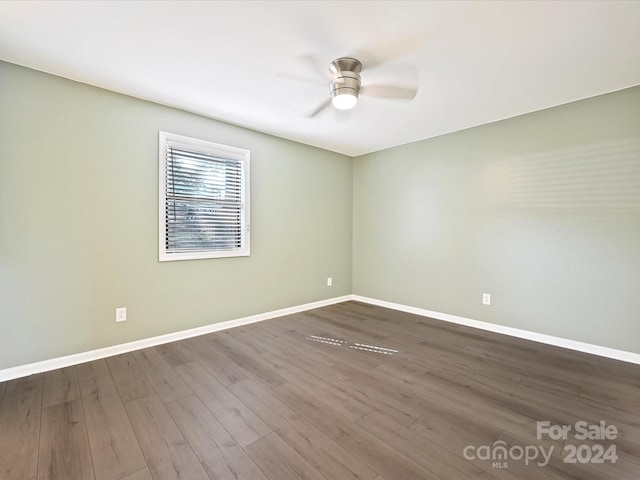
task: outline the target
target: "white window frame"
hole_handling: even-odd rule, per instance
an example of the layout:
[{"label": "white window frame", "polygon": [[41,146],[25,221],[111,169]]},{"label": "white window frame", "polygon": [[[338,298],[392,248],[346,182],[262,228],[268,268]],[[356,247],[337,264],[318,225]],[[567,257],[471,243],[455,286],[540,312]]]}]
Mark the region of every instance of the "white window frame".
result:
[{"label": "white window frame", "polygon": [[[250,256],[250,249],[250,151],[243,149],[220,144],[166,132],[159,131],[159,261],[169,261]],[[167,145],[238,161],[241,163],[242,180],[241,195],[242,199],[241,236],[241,247],[231,249],[213,248],[205,250],[180,252],[168,252],[166,248],[166,211],[167,191],[166,187]]]}]

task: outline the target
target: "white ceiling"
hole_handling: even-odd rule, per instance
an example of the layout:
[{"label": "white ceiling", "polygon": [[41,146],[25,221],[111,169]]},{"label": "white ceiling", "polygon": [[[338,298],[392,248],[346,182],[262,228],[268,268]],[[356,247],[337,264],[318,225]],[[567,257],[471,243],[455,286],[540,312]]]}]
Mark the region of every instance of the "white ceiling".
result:
[{"label": "white ceiling", "polygon": [[[197,2],[175,1],[69,1],[0,1],[0,59],[107,89],[183,109],[267,133],[354,156],[395,146],[640,84],[640,1],[538,1],[520,2],[466,1],[317,1]],[[410,103],[365,97],[346,115],[336,115],[332,107],[309,119],[308,114],[329,97],[329,85],[295,82],[286,76],[298,75],[322,79],[322,73],[311,68],[309,58],[324,66],[338,56],[355,56],[363,62],[362,84],[403,84],[419,81],[418,95]]]}]

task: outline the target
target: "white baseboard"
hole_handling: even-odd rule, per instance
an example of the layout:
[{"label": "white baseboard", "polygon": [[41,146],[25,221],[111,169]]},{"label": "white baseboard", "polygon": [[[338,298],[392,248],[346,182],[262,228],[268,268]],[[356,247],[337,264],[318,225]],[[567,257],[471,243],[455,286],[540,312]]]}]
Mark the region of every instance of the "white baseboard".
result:
[{"label": "white baseboard", "polygon": [[352,294],[250,316],[167,334],[116,345],[33,363],[0,370],[0,382],[79,364],[124,353],[219,331],[305,311],[348,301],[357,301],[453,323],[569,349],[640,365],[640,354],[528,331],[453,315]]},{"label": "white baseboard", "polygon": [[79,364],[124,353],[180,340],[262,321],[305,311],[351,300],[351,295],[342,296],[254,315],[195,328],[111,346],[24,365],[0,370],[0,382]]},{"label": "white baseboard", "polygon": [[351,295],[350,299],[352,300],[405,312],[453,323],[520,338],[591,354],[640,365],[640,354],[572,340],[495,324],[428,310],[396,303],[379,300],[358,295]]}]

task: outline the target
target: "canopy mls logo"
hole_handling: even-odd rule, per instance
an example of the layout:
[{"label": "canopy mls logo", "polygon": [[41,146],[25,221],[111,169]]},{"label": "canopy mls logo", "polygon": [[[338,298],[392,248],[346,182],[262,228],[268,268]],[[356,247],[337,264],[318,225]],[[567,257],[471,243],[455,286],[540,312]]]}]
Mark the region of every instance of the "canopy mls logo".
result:
[{"label": "canopy mls logo", "polygon": [[541,459],[535,463],[539,466],[546,466],[549,462],[554,449],[553,445],[546,450],[543,446],[536,446],[532,445],[522,446],[517,445],[509,447],[503,440],[498,440],[491,445],[482,445],[478,447],[470,445],[466,446],[463,451],[464,458],[467,460],[479,460],[492,461],[492,468],[508,468],[508,460],[520,461],[524,460],[526,466],[539,459]]},{"label": "canopy mls logo", "polygon": [[[605,421],[601,421],[597,424],[591,424],[585,421],[579,421],[572,425],[552,424],[548,421],[537,421],[536,436],[537,440],[564,441],[560,454],[564,463],[597,464],[616,463],[618,458],[615,444],[611,443],[604,445],[593,442],[603,441],[610,442],[618,438],[618,428],[613,425],[607,425]],[[493,444],[480,446],[468,445],[463,450],[463,455],[466,460],[483,460],[492,462],[492,468],[508,468],[508,461],[523,461],[525,465],[535,464],[540,467],[547,466],[552,457],[556,446],[528,445],[514,445],[509,447],[505,441],[497,440]],[[588,443],[575,444],[570,442],[575,440]]]}]

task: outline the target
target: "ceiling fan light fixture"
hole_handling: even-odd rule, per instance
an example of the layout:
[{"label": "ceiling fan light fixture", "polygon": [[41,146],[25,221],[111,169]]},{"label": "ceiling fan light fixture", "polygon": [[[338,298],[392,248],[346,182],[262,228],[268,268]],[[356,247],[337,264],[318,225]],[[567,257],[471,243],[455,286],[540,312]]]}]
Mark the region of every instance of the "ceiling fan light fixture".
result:
[{"label": "ceiling fan light fixture", "polygon": [[349,110],[356,106],[361,85],[360,73],[362,66],[358,60],[348,57],[343,57],[333,61],[329,66],[329,70],[333,76],[330,85],[332,100],[332,104],[336,109],[345,110]]},{"label": "ceiling fan light fixture", "polygon": [[348,110],[354,108],[357,103],[358,99],[356,91],[339,91],[342,90],[349,90],[347,89],[341,89],[333,92],[332,103],[335,108],[341,110]]}]

